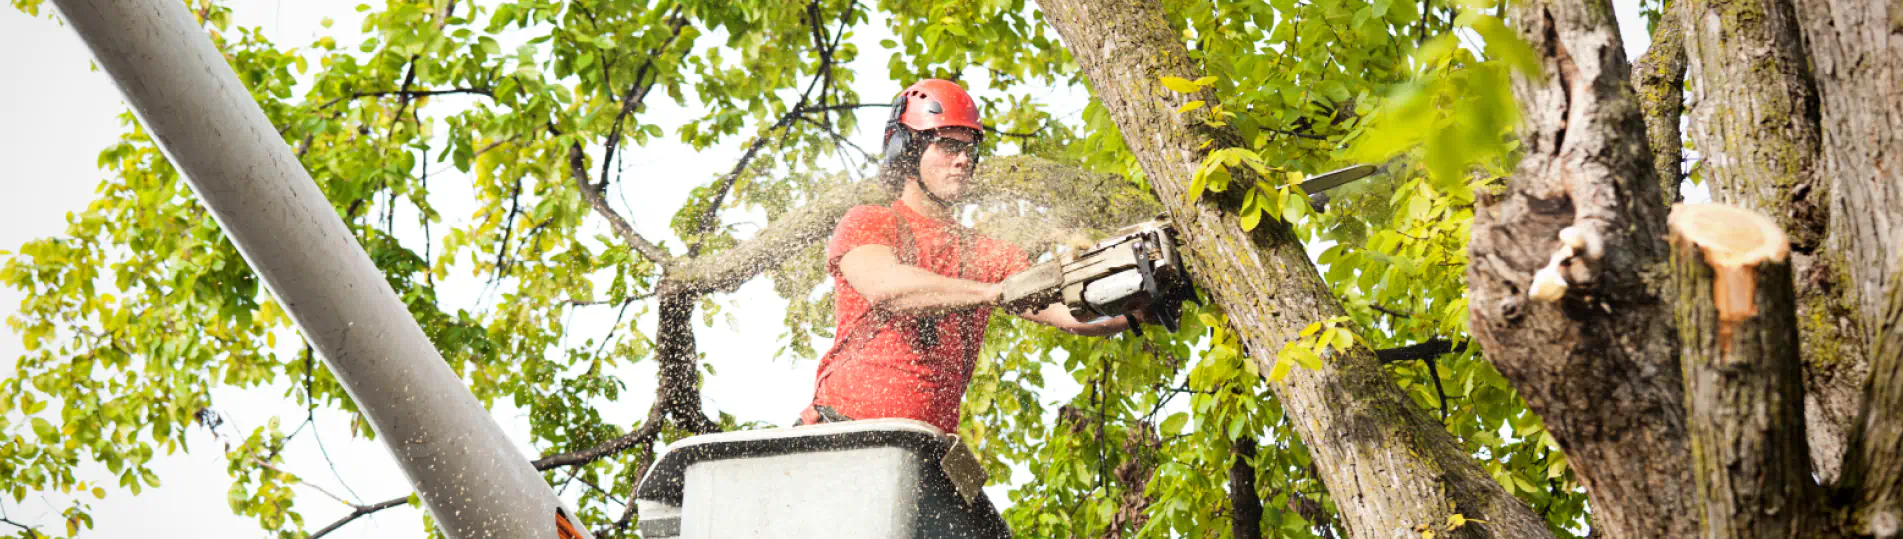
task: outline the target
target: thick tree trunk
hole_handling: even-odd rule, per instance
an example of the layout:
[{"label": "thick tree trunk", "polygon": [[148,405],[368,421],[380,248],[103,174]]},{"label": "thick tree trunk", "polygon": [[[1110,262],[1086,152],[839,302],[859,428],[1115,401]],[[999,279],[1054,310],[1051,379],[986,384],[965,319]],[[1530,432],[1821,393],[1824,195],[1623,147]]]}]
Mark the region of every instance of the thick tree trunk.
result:
[{"label": "thick tree trunk", "polygon": [[1808,432],[1816,468],[1822,480],[1831,481],[1837,476],[1849,424],[1857,413],[1867,361],[1855,299],[1836,269],[1842,267],[1842,255],[1826,248],[1830,179],[1817,173],[1822,141],[1817,95],[1792,4],[1778,0],[1694,0],[1675,7],[1674,19],[1685,29],[1685,51],[1688,56],[1691,140],[1703,157],[1703,176],[1708,179],[1714,199],[1771,215],[1790,236],[1800,283],[1799,317],[1806,369]]},{"label": "thick tree trunk", "polygon": [[[1159,82],[1163,75],[1197,79],[1201,72],[1189,59],[1185,43],[1170,30],[1158,5],[1134,0],[1044,0],[1040,5],[1086,73],[1094,95],[1105,104],[1182,235],[1200,281],[1226,311],[1251,355],[1266,371],[1276,352],[1308,323],[1344,313],[1285,224],[1266,222],[1252,234],[1243,230],[1234,214],[1209,203],[1191,202],[1184,194],[1207,141],[1214,147],[1235,145],[1235,134],[1194,122],[1174,111],[1193,97],[1170,93]],[[1298,369],[1273,386],[1307,443],[1348,530],[1358,537],[1412,536],[1415,525],[1442,523],[1453,511],[1488,521],[1454,533],[1475,536],[1536,537],[1551,535],[1542,520],[1485,474],[1441,426],[1408,402],[1365,349],[1334,358],[1319,370]]]},{"label": "thick tree trunk", "polygon": [[[1644,142],[1645,125],[1626,77],[1630,74],[1607,0],[1514,2],[1510,22],[1541,57],[1542,74],[1515,76],[1514,93],[1526,112],[1521,132],[1525,154],[1503,193],[1479,198],[1470,246],[1469,293],[1472,328],[1488,357],[1545,420],[1589,491],[1595,533],[1610,537],[1688,537],[1696,532],[1691,470],[1684,423],[1683,392],[1665,275],[1664,206],[1651,156]],[[1563,248],[1569,250],[1562,270],[1571,286],[1554,302],[1528,298],[1532,277]],[[1569,245],[1560,242],[1560,230],[1571,228]]]},{"label": "thick tree trunk", "polygon": [[1845,272],[1857,299],[1869,348],[1869,374],[1861,416],[1853,422],[1840,484],[1854,497],[1853,526],[1863,533],[1896,535],[1903,526],[1903,451],[1903,373],[1899,373],[1898,327],[1893,306],[1899,293],[1903,231],[1903,164],[1897,160],[1898,148],[1903,148],[1903,5],[1893,1],[1818,0],[1799,3],[1795,12],[1803,33],[1820,104],[1820,124],[1823,130],[1821,175],[1831,179],[1829,239],[1843,255]]},{"label": "thick tree trunk", "polygon": [[1684,205],[1675,208],[1670,218],[1677,315],[1686,385],[1688,422],[1705,537],[1799,537],[1817,522],[1806,522],[1821,506],[1821,490],[1812,479],[1805,439],[1795,293],[1787,239],[1774,221],[1758,213],[1724,205]]}]

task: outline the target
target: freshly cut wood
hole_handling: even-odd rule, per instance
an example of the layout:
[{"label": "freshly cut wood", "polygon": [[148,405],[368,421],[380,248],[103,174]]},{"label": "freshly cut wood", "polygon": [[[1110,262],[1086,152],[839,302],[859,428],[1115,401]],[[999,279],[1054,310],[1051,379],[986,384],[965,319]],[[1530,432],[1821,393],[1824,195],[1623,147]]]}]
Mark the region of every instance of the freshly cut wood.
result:
[{"label": "freshly cut wood", "polygon": [[1710,297],[1719,319],[1719,347],[1729,347],[1731,335],[1737,323],[1753,319],[1759,315],[1756,298],[1758,266],[1768,264],[1788,265],[1789,241],[1785,233],[1769,218],[1746,209],[1720,204],[1675,205],[1668,219],[1668,226],[1675,244],[1681,249],[1694,248],[1702,255],[1704,264],[1712,271]]},{"label": "freshly cut wood", "polygon": [[1821,497],[1814,482],[1804,432],[1803,390],[1789,240],[1773,219],[1732,205],[1675,205],[1668,219],[1678,300],[1676,312],[1680,337],[1688,422],[1703,529],[1709,537],[1794,537],[1818,523],[1804,521]]}]

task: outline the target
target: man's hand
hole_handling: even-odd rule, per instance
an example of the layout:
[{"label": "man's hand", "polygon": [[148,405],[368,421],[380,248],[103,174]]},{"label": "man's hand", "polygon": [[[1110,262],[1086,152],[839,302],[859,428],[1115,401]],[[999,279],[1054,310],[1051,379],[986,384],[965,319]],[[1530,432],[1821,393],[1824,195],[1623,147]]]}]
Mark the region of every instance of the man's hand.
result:
[{"label": "man's hand", "polygon": [[1019,313],[1020,317],[1057,328],[1071,334],[1086,336],[1107,336],[1119,333],[1129,328],[1130,321],[1124,316],[1108,317],[1089,322],[1078,321],[1070,312],[1069,308],[1060,303],[1053,303],[1038,311],[1027,313]]}]

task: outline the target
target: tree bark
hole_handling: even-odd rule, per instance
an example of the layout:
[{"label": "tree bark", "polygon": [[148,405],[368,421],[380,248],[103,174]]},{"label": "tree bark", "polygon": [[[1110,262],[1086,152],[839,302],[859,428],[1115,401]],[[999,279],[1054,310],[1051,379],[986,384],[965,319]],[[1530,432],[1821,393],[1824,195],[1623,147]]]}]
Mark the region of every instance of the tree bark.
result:
[{"label": "tree bark", "polygon": [[[1513,3],[1510,22],[1540,57],[1542,73],[1515,75],[1513,92],[1525,111],[1521,134],[1525,154],[1502,193],[1479,196],[1470,245],[1469,290],[1471,326],[1488,357],[1544,419],[1590,493],[1594,534],[1609,537],[1687,537],[1697,531],[1676,338],[1663,271],[1668,251],[1663,239],[1664,204],[1650,152],[1637,134],[1646,133],[1609,2],[1527,1]],[[1556,302],[1528,298],[1533,274],[1550,263],[1562,247],[1574,255],[1563,257],[1569,288]],[[1561,230],[1570,228],[1570,243],[1560,243]]]},{"label": "tree bark", "polygon": [[1752,211],[1724,205],[1681,205],[1673,210],[1670,223],[1679,330],[1697,489],[1702,507],[1702,530],[1705,537],[1799,537],[1812,528],[1806,518],[1816,513],[1821,492],[1811,478],[1805,431],[1795,294],[1788,240],[1772,219]]},{"label": "tree bark", "polygon": [[1887,538],[1903,535],[1903,478],[1903,272],[1892,278],[1888,291],[1889,295],[1872,356],[1870,377],[1862,413],[1855,424],[1861,427],[1850,440],[1850,446],[1856,451],[1847,457],[1845,483],[1856,488],[1851,523],[1860,533]]},{"label": "tree bark", "polygon": [[[1170,29],[1159,6],[1141,1],[1045,0],[1039,4],[1084,71],[1095,96],[1104,103],[1183,237],[1198,279],[1227,313],[1253,359],[1267,372],[1276,352],[1308,323],[1344,313],[1285,223],[1265,222],[1252,233],[1244,231],[1234,214],[1217,204],[1236,205],[1236,200],[1192,202],[1184,194],[1207,141],[1217,148],[1237,145],[1235,133],[1190,120],[1174,111],[1189,99],[1211,100],[1211,95],[1187,96],[1168,92],[1159,81],[1163,75],[1197,79],[1201,72],[1189,59],[1186,45]],[[1365,349],[1335,357],[1318,370],[1298,369],[1272,385],[1308,446],[1351,534],[1364,537],[1410,536],[1415,525],[1443,523],[1453,511],[1488,522],[1454,532],[1465,536],[1550,537],[1544,522],[1484,473],[1443,428],[1405,398]]]},{"label": "tree bark", "polygon": [[1844,449],[1845,432],[1858,411],[1867,366],[1861,320],[1852,294],[1839,277],[1843,256],[1827,248],[1830,180],[1818,172],[1822,138],[1817,95],[1792,4],[1776,0],[1700,0],[1683,2],[1672,17],[1685,29],[1685,47],[1688,58],[1691,139],[1703,158],[1702,170],[1715,200],[1770,214],[1791,238],[1800,291],[1798,316],[1803,343],[1810,444],[1818,475],[1827,483],[1837,477]]},{"label": "tree bark", "polygon": [[1897,322],[1894,308],[1899,290],[1896,277],[1903,268],[1899,245],[1903,234],[1903,184],[1897,180],[1903,172],[1896,159],[1897,148],[1903,148],[1903,4],[1877,1],[1856,2],[1823,0],[1799,3],[1796,13],[1808,51],[1820,105],[1820,124],[1823,130],[1821,174],[1830,179],[1829,231],[1832,248],[1843,254],[1845,271],[1863,321],[1869,351],[1869,376],[1859,419],[1852,423],[1840,486],[1853,499],[1852,526],[1860,533],[1896,536],[1903,520],[1903,416],[1903,373],[1898,372]]},{"label": "tree bark", "polygon": [[1817,248],[1826,234],[1828,185],[1812,180],[1820,142],[1815,86],[1810,80],[1792,5],[1774,0],[1688,0],[1676,14],[1684,28],[1690,102],[1689,137],[1705,161],[1703,176],[1710,182],[1714,200],[1769,214],[1790,237],[1792,250],[1806,254]]},{"label": "tree bark", "polygon": [[1651,44],[1635,66],[1632,77],[1643,111],[1655,169],[1664,202],[1670,204],[1682,200],[1680,189],[1683,177],[1683,145],[1680,124],[1684,106],[1684,87],[1687,65],[1682,18],[1676,15],[1686,2],[1667,6],[1668,13],[1659,22],[1652,36]]},{"label": "tree bark", "polygon": [[1232,535],[1233,539],[1260,539],[1263,510],[1260,496],[1257,491],[1255,479],[1256,470],[1251,461],[1257,454],[1256,441],[1250,438],[1237,439],[1233,447],[1234,459],[1229,471],[1229,485],[1231,505]]}]

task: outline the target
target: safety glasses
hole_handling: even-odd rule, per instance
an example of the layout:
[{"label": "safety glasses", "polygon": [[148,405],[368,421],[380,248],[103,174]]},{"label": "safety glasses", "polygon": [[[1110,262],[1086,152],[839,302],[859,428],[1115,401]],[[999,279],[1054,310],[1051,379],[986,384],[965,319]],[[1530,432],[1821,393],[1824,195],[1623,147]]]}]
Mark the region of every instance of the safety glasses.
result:
[{"label": "safety glasses", "polygon": [[953,138],[933,136],[930,143],[944,153],[953,155],[964,153],[969,157],[974,164],[982,158],[978,140],[966,141]]}]

